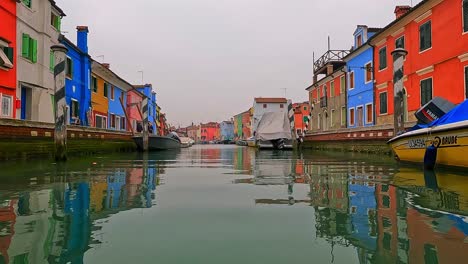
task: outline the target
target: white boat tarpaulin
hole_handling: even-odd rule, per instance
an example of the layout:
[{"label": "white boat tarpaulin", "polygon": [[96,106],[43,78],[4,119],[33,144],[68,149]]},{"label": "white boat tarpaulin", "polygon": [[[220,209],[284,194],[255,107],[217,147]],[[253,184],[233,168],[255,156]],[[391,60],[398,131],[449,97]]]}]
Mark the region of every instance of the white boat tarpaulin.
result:
[{"label": "white boat tarpaulin", "polygon": [[277,112],[268,112],[263,114],[258,126],[256,136],[255,136],[257,140],[268,141],[282,138],[283,139],[292,139],[289,121],[287,113]]}]

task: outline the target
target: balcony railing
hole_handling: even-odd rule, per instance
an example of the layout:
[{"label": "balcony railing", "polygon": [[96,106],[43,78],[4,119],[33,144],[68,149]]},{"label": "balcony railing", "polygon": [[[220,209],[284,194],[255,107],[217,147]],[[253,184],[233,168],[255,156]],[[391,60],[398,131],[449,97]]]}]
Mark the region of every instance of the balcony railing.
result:
[{"label": "balcony railing", "polygon": [[320,107],[323,108],[327,107],[327,96],[324,96],[320,98]]},{"label": "balcony railing", "polygon": [[343,61],[341,60],[351,52],[348,50],[329,50],[319,58],[318,59],[314,61],[314,72],[316,72],[326,65],[327,63],[335,61]]}]

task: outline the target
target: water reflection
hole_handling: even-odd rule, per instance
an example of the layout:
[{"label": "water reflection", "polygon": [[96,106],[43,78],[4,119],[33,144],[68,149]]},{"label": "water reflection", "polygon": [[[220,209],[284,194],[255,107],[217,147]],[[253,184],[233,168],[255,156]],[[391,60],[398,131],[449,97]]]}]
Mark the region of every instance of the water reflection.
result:
[{"label": "water reflection", "polygon": [[[201,182],[204,192],[216,185],[224,191],[214,193],[209,202],[205,196],[199,196],[203,204],[209,203],[209,208],[190,208],[193,215],[199,209],[211,217],[219,216],[228,203],[235,204],[235,208],[255,208],[257,214],[287,211],[291,218],[298,217],[299,212],[309,211],[311,219],[304,219],[308,226],[287,226],[291,232],[296,229],[313,230],[313,234],[303,240],[317,258],[326,253],[325,262],[337,262],[354,263],[446,263],[465,259],[468,255],[468,175],[445,172],[424,172],[416,169],[396,167],[392,161],[379,157],[350,154],[304,152],[305,153],[257,151],[250,148],[229,146],[197,146],[190,149],[165,153],[139,154],[83,160],[63,168],[50,164],[31,165],[21,170],[6,170],[8,175],[0,177],[0,263],[84,263],[86,253],[106,243],[112,243],[103,227],[113,216],[145,210],[159,213],[162,220],[165,212],[154,210],[163,205],[170,208],[171,192],[163,192],[168,198],[160,197],[161,191],[181,187],[186,194],[181,199],[186,203],[197,196],[189,190],[191,178]],[[231,238],[227,232],[222,241],[217,242],[219,255],[228,252],[231,241],[257,241],[237,237]],[[242,192],[245,196],[224,196],[228,186]],[[192,228],[180,224],[189,234],[211,219],[207,218]],[[238,233],[245,229],[255,233],[251,222],[238,227]],[[241,211],[237,217],[239,222],[254,213]],[[228,179],[232,184],[209,185],[220,179]],[[167,252],[178,252],[178,240],[173,248],[166,244]],[[227,199],[243,200],[246,196],[252,203],[244,204]],[[285,226],[274,226],[268,233],[283,230]],[[293,243],[298,239],[296,235],[281,241]],[[213,220],[213,227],[222,226],[223,222]],[[166,227],[162,225],[160,233],[154,235],[155,241]],[[188,176],[177,181],[178,174]],[[172,222],[185,218],[179,217],[167,221]],[[350,249],[353,253],[352,259],[348,255]],[[261,247],[256,243],[248,247]],[[269,226],[267,222],[262,222],[262,226]],[[273,250],[268,254],[280,254]]]}]

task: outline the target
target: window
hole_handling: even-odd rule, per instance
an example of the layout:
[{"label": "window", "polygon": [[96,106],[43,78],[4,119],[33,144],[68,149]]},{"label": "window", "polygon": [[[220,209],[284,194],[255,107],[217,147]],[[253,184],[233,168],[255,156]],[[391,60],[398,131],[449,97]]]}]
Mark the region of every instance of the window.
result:
[{"label": "window", "polygon": [[110,128],[116,128],[116,118],[115,114],[110,114]]},{"label": "window", "polygon": [[336,119],[336,115],[335,117],[336,114],[334,109],[331,110],[330,126],[330,127],[334,127],[334,123]]},{"label": "window", "polygon": [[389,185],[387,184],[382,184],[381,187],[381,192],[388,192],[389,190]]},{"label": "window", "polygon": [[335,85],[334,81],[331,81],[330,84],[330,97],[334,97],[335,95]]},{"label": "window", "polygon": [[95,124],[96,128],[103,128],[103,129],[107,128],[107,118],[103,116],[97,115],[96,114],[95,120]]},{"label": "window", "polygon": [[427,78],[429,79],[421,80],[420,86],[421,92],[421,106],[423,106],[429,102],[431,99],[432,101],[432,78]]},{"label": "window", "polygon": [[1,116],[6,117],[11,117],[12,115],[12,97],[10,96],[2,95],[1,98],[1,113],[0,111]]},{"label": "window", "polygon": [[465,78],[465,98],[468,99],[468,66],[464,68]]},{"label": "window", "polygon": [[431,21],[428,21],[420,26],[419,30],[420,36],[420,51],[423,51],[428,49],[432,47],[431,34]]},{"label": "window", "polygon": [[400,48],[404,49],[405,47],[405,37],[403,36],[400,37],[395,40],[395,48]]},{"label": "window", "polygon": [[70,79],[73,79],[73,62],[71,58],[69,57],[67,57],[66,60],[66,77]]},{"label": "window", "polygon": [[365,83],[368,83],[372,81],[372,67],[371,63],[368,63],[364,66],[365,70]]},{"label": "window", "polygon": [[[303,110],[304,109],[306,112],[307,110],[307,106],[304,106]],[[465,76],[467,72],[465,69]]]},{"label": "window", "polygon": [[50,51],[49,58],[49,67],[50,71],[54,71],[55,65],[55,58],[54,53],[51,49]]},{"label": "window", "polygon": [[79,105],[77,100],[72,99],[71,102],[71,117],[73,118],[77,118],[79,115]]},{"label": "window", "polygon": [[344,75],[340,77],[340,94],[344,94],[346,85],[345,81],[345,77]]},{"label": "window", "polygon": [[362,44],[362,35],[358,35],[357,38],[357,47],[360,47]]},{"label": "window", "polygon": [[31,8],[32,4],[32,0],[21,0],[24,5],[30,8]]},{"label": "window", "polygon": [[350,108],[349,111],[349,126],[354,126],[355,122],[355,110],[354,108]]},{"label": "window", "polygon": [[60,32],[61,26],[61,20],[60,16],[56,15],[55,13],[51,12],[51,24],[56,30]]},{"label": "window", "polygon": [[114,100],[114,96],[115,94],[114,95],[115,91],[114,92],[115,87],[113,86],[111,86],[111,99]]},{"label": "window", "polygon": [[318,120],[317,125],[317,129],[320,129],[321,125],[320,127],[321,123],[321,114],[318,114],[318,118],[317,122]]},{"label": "window", "polygon": [[284,108],[284,105],[282,104],[280,104],[280,108]]},{"label": "window", "polygon": [[97,93],[98,90],[97,79],[96,77],[92,76],[92,82],[93,92]]},{"label": "window", "polygon": [[373,121],[373,105],[371,104],[367,104],[366,107],[366,123],[372,123]]},{"label": "window", "polygon": [[383,243],[383,247],[387,250],[390,251],[391,249],[391,242],[392,238],[391,234],[385,232],[383,236],[382,243]]},{"label": "window", "polygon": [[346,107],[343,106],[341,109],[341,126],[345,126],[346,124]]},{"label": "window", "polygon": [[386,114],[387,112],[387,92],[382,92],[384,93],[380,93],[379,97],[380,101],[380,106],[379,113],[382,114]]},{"label": "window", "polygon": [[115,126],[116,130],[121,130],[121,118],[120,116],[116,116],[115,119]]},{"label": "window", "polygon": [[108,97],[108,85],[105,81],[104,84],[104,91],[103,92],[105,93],[103,93],[106,98]]},{"label": "window", "polygon": [[463,3],[463,32],[468,32],[468,0],[464,0]]},{"label": "window", "polygon": [[267,108],[267,104],[263,104],[263,108]]},{"label": "window", "polygon": [[387,195],[383,195],[382,198],[382,203],[384,208],[390,208],[390,197]]},{"label": "window", "polygon": [[387,49],[388,48],[384,47],[379,50],[379,70],[383,70],[383,69],[387,68]]},{"label": "window", "polygon": [[14,50],[13,48],[8,46],[8,43],[5,43],[0,40],[0,68],[2,67],[4,68],[11,69],[13,68],[14,60]]},{"label": "window", "polygon": [[382,217],[382,224],[383,228],[385,228],[386,229],[391,227],[392,225],[391,221],[390,219],[386,217]]},{"label": "window", "polygon": [[352,89],[354,89],[354,72],[350,72],[349,75],[349,83],[350,81],[349,86],[350,91]]},{"label": "window", "polygon": [[37,40],[36,40],[32,38],[27,34],[24,34],[23,32],[22,39],[22,57],[23,57],[31,61],[31,62],[36,63],[37,61]]}]

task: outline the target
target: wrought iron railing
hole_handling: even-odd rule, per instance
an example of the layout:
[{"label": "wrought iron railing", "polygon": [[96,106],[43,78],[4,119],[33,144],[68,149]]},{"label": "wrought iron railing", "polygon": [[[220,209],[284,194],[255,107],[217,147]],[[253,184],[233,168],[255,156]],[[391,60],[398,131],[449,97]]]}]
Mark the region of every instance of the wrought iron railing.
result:
[{"label": "wrought iron railing", "polygon": [[316,72],[326,65],[328,63],[332,61],[343,61],[341,60],[351,52],[348,50],[329,50],[319,58],[318,59],[314,61],[314,72]]}]

